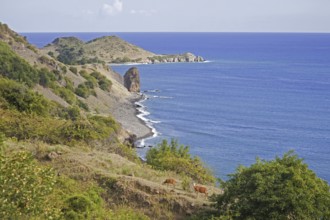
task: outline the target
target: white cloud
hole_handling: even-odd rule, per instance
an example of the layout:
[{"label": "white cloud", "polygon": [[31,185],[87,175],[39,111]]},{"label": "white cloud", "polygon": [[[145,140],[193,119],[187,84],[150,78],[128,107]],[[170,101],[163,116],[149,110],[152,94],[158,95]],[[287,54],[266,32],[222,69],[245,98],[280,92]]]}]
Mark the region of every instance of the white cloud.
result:
[{"label": "white cloud", "polygon": [[150,16],[157,13],[158,12],[154,9],[149,10],[145,10],[141,9],[143,10],[137,10],[133,9],[129,12],[132,14],[138,14],[146,16]]},{"label": "white cloud", "polygon": [[103,4],[102,9],[102,13],[108,15],[114,15],[123,11],[123,4],[122,0],[113,0],[115,1],[111,4]]}]

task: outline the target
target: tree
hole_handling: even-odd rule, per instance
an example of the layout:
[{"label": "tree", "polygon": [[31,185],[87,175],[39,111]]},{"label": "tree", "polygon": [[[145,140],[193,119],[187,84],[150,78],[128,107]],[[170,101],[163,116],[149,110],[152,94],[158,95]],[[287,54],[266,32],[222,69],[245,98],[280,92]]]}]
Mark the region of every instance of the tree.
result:
[{"label": "tree", "polygon": [[309,169],[307,165],[292,152],[288,152],[282,158],[276,157],[276,160],[267,161],[257,159],[256,163],[248,167],[240,166],[234,174],[230,175],[230,179],[226,182],[221,183],[225,192],[216,198],[218,207],[221,213],[221,217],[233,219],[330,219],[330,189],[328,184],[324,181],[317,177],[313,171]]}]

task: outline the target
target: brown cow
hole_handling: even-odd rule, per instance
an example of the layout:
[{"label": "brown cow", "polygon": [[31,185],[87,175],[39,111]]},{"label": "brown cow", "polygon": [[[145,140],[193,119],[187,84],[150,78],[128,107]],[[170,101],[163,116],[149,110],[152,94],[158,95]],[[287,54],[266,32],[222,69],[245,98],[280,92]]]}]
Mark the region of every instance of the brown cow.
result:
[{"label": "brown cow", "polygon": [[207,188],[203,186],[199,186],[194,183],[193,182],[194,189],[197,194],[198,197],[198,193],[202,193],[205,194],[206,198],[208,196],[207,189]]},{"label": "brown cow", "polygon": [[167,184],[167,186],[170,184],[174,185],[173,186],[173,188],[175,188],[176,180],[172,178],[170,178],[166,179],[162,184],[164,184],[162,185]]}]

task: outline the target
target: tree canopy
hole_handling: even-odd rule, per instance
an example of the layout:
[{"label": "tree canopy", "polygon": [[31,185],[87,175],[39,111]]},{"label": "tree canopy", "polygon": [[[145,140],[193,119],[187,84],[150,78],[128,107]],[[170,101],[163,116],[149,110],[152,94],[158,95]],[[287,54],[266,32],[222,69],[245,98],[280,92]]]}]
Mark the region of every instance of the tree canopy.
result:
[{"label": "tree canopy", "polygon": [[285,154],[282,158],[276,157],[274,160],[268,161],[257,159],[256,163],[248,167],[240,166],[234,174],[230,175],[230,179],[222,184],[224,190],[224,194],[217,196],[217,205],[221,213],[221,217],[233,219],[330,219],[330,189],[328,184],[317,176],[305,163],[292,152]]}]

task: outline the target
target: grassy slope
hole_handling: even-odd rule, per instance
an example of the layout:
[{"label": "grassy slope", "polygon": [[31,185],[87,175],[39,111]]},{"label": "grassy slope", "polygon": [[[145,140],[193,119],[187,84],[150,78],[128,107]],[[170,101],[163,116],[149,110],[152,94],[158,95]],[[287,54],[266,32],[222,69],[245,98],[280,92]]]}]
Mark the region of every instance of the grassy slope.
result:
[{"label": "grassy slope", "polygon": [[[94,140],[73,142],[65,140],[61,141],[51,141],[41,138],[44,133],[55,127],[50,125],[50,121],[54,125],[76,123],[70,119],[60,118],[56,113],[46,114],[15,111],[15,106],[8,104],[8,100],[0,100],[1,120],[0,132],[6,133],[6,154],[10,155],[20,150],[31,152],[41,165],[51,166],[58,175],[59,183],[64,179],[69,185],[55,189],[59,193],[55,197],[59,207],[63,206],[63,202],[69,195],[78,194],[86,194],[86,190],[95,187],[100,188],[98,195],[102,197],[103,203],[104,216],[118,216],[127,214],[128,207],[133,208],[130,215],[135,216],[134,212],[144,213],[152,219],[184,219],[188,216],[212,209],[208,200],[201,195],[197,196],[194,192],[183,190],[181,183],[185,177],[166,171],[156,171],[138,161],[132,153],[132,149],[122,146],[118,141],[118,132],[112,133],[116,136],[102,140],[98,138]],[[44,55],[18,35],[3,25],[0,25],[0,40],[8,44],[13,51],[10,55],[20,62],[33,64],[33,69],[45,68],[50,72],[57,70],[71,81],[74,86],[86,81],[86,79],[70,71],[68,66],[62,64],[47,56],[47,59],[39,59]],[[52,100],[62,100],[69,108],[71,105],[50,89],[39,85],[31,87]],[[127,95],[125,91],[113,80],[112,91],[105,96],[117,96],[115,100]],[[168,177],[177,179],[179,183],[174,189],[160,184]],[[19,130],[7,126],[14,122],[20,124],[24,138],[19,138],[15,135]],[[77,66],[78,71],[86,68],[90,73],[96,69],[101,71],[103,65],[92,65],[85,67]],[[80,109],[82,120],[91,123],[88,113]],[[63,77],[53,82],[59,87],[64,87]],[[210,193],[219,193],[218,189],[208,185]],[[113,79],[110,72],[104,68],[103,72],[109,79]],[[50,109],[59,108],[62,112],[65,107],[55,107],[59,105],[54,103]],[[49,153],[54,153],[58,156],[49,160]],[[62,69],[67,66],[67,73]],[[19,118],[23,117],[20,121],[13,122]],[[20,91],[31,91],[26,88]],[[110,210],[117,210],[115,214]],[[100,94],[105,92],[97,90]],[[84,100],[88,104],[88,99]],[[23,120],[25,121],[22,127]]]},{"label": "grassy slope", "polygon": [[49,53],[56,57],[60,60],[65,63],[78,64],[93,63],[97,62],[104,63],[119,62],[140,61],[138,62],[144,61],[149,57],[155,56],[155,54],[153,53],[131,44],[115,36],[108,36],[95,39],[86,43],[85,43],[74,37],[60,38],[55,39],[53,42],[42,49],[45,53]]}]

